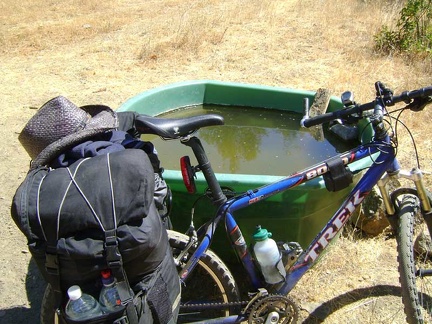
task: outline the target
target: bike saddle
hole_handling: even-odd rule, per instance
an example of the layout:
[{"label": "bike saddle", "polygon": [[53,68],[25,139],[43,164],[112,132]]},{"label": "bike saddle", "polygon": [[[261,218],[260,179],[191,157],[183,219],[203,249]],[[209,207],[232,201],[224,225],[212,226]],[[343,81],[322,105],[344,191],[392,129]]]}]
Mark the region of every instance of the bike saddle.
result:
[{"label": "bike saddle", "polygon": [[221,125],[225,124],[222,116],[215,114],[205,114],[207,115],[202,115],[183,118],[161,118],[144,115],[139,115],[135,120],[135,127],[140,134],[154,134],[167,139],[177,139],[192,134],[200,128],[208,126]]}]

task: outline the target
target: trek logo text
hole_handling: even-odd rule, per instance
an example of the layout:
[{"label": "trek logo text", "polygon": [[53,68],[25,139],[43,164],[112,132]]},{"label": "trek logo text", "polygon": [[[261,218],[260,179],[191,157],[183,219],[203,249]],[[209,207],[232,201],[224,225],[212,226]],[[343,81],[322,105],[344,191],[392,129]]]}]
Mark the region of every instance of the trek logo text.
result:
[{"label": "trek logo text", "polygon": [[338,213],[328,225],[326,229],[320,236],[316,242],[308,253],[305,258],[305,262],[315,261],[318,257],[321,252],[329,243],[343,226],[349,218],[356,208],[363,200],[367,194],[361,195],[360,191],[357,191],[353,196],[347,203],[345,207]]}]

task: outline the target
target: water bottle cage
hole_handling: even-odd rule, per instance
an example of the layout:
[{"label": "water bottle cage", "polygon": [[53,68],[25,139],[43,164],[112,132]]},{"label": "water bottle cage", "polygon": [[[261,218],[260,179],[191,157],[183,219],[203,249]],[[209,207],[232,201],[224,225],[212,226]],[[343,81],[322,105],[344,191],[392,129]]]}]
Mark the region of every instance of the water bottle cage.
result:
[{"label": "water bottle cage", "polygon": [[280,275],[282,280],[284,281],[285,279],[285,273],[286,275],[285,267],[283,262],[282,255],[281,255],[279,260],[276,264],[275,266],[278,271]]},{"label": "water bottle cage", "polygon": [[[274,266],[275,270],[276,268],[281,278],[281,282],[286,279],[285,278],[284,273],[286,273],[283,259],[281,254],[279,259]],[[255,264],[261,272],[261,266],[259,262],[256,258],[254,258]]]},{"label": "water bottle cage", "polygon": [[297,242],[278,242],[277,244],[282,256],[282,261],[286,271],[288,271],[291,267],[297,260],[300,255],[303,251],[303,250],[299,243]]}]

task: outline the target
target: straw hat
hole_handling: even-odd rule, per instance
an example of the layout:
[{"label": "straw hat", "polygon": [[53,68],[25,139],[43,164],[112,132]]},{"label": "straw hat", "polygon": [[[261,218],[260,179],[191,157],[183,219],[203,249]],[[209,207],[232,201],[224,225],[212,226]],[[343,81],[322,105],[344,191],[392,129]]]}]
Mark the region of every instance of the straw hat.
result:
[{"label": "straw hat", "polygon": [[78,107],[62,95],[50,100],[41,107],[38,111],[28,122],[22,131],[19,136],[19,140],[30,156],[33,160],[31,164],[32,168],[43,165],[47,165],[53,159],[63,152],[67,148],[84,141],[98,134],[114,129],[118,127],[118,122],[116,113],[107,106],[99,105],[91,105]]}]

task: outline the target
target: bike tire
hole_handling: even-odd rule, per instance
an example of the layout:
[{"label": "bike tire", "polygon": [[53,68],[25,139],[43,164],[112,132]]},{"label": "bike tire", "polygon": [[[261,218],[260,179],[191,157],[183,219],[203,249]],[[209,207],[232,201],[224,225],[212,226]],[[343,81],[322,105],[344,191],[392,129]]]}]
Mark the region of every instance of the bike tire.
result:
[{"label": "bike tire", "polygon": [[[223,309],[198,309],[191,311],[187,308],[187,305],[194,304],[211,303],[215,304],[222,303],[235,303],[240,301],[240,294],[234,278],[228,268],[220,258],[212,250],[207,250],[205,254],[200,258],[197,265],[186,281],[182,286],[180,311],[177,323],[184,323],[201,320],[205,320],[239,314],[241,306],[234,306]],[[188,236],[177,232],[168,230],[168,234],[170,245],[173,251],[173,256],[178,256],[178,253],[185,248],[189,240]],[[179,272],[189,259],[195,249],[191,248],[188,255],[184,258],[178,266]]]},{"label": "bike tire", "polygon": [[407,322],[412,323],[430,323],[432,320],[432,276],[418,276],[418,269],[428,270],[432,270],[432,261],[431,257],[430,244],[426,244],[426,248],[423,252],[417,247],[416,238],[421,237],[430,239],[430,234],[427,227],[422,218],[417,217],[419,209],[419,203],[416,196],[409,194],[403,196],[398,208],[398,228],[396,237],[398,248],[398,253],[399,273],[402,292],[402,299]]}]

